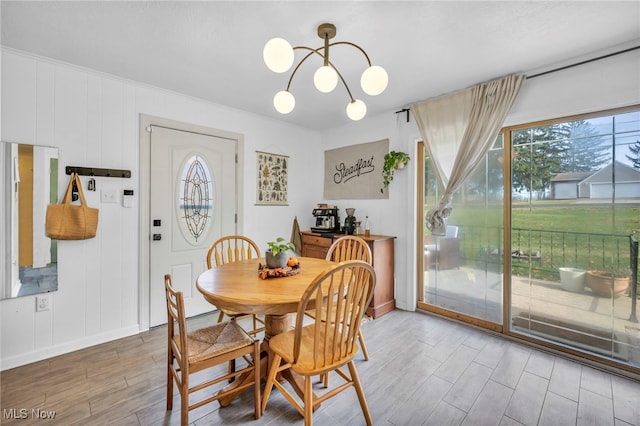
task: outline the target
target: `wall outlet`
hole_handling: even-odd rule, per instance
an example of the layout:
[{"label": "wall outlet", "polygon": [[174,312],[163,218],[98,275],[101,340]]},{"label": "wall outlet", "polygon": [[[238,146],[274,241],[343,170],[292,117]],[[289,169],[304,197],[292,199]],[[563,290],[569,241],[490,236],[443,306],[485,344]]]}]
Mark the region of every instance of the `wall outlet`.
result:
[{"label": "wall outlet", "polygon": [[115,203],[117,202],[116,195],[116,190],[112,189],[101,189],[101,203]]},{"label": "wall outlet", "polygon": [[47,311],[50,309],[50,299],[48,295],[43,295],[41,296],[36,296],[36,312]]}]

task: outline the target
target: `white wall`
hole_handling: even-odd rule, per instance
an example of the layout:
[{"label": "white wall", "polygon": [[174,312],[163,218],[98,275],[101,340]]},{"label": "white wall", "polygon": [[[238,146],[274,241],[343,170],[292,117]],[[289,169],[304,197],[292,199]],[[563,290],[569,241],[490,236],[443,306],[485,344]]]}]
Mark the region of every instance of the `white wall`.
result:
[{"label": "white wall", "polygon": [[388,113],[364,119],[345,126],[324,131],[322,135],[324,150],[333,149],[338,147],[376,141],[389,138],[389,150],[404,151],[412,158],[404,169],[394,174],[394,178],[388,188],[389,199],[383,200],[324,200],[339,207],[341,219],[346,217],[345,208],[355,207],[355,216],[362,221],[368,216],[368,223],[372,234],[390,235],[395,237],[395,247],[394,268],[396,283],[396,307],[406,310],[415,310],[416,303],[415,294],[415,244],[416,178],[416,166],[423,163],[416,160],[417,141],[421,139],[413,118],[407,123],[405,113],[397,114],[390,110]]},{"label": "white wall", "polygon": [[[521,92],[505,122],[505,126],[513,125],[621,107],[640,104],[640,49],[630,52],[526,80]],[[631,46],[627,44],[609,50],[620,51]],[[640,39],[630,45],[640,45]],[[601,56],[594,53],[591,58]],[[580,57],[572,61],[578,63]],[[547,69],[557,68],[552,66]],[[532,71],[529,75],[536,74]]]},{"label": "white wall", "polygon": [[[422,235],[422,226],[418,227],[415,216],[416,206],[417,172],[416,167],[421,167],[421,161],[416,161],[416,148],[421,136],[412,116],[406,124],[406,113],[394,114],[398,110],[409,106],[397,105],[387,113],[360,121],[341,128],[329,129],[322,134],[323,148],[328,149],[389,138],[391,150],[400,150],[410,154],[411,160],[402,172],[396,173],[389,187],[389,200],[327,200],[343,209],[350,206],[356,208],[356,217],[361,220],[368,214],[372,233],[396,236],[395,260],[396,296],[396,307],[407,310],[415,310],[417,294],[416,283],[416,235]],[[631,52],[541,76],[526,81],[517,100],[505,121],[505,126],[526,123],[541,120],[640,104],[640,49]],[[566,63],[547,66],[542,72],[602,55],[595,53],[587,57],[570,59]],[[635,41],[608,51],[620,51],[639,43]],[[534,75],[537,71],[526,73]],[[416,102],[425,100],[416,98]],[[341,218],[345,215],[342,209]]]},{"label": "white wall", "polygon": [[[324,200],[339,205],[343,219],[345,207],[354,207],[358,218],[369,216],[372,233],[396,236],[395,266],[397,307],[409,310],[415,309],[415,209],[416,169],[420,164],[415,155],[416,143],[420,137],[413,118],[406,124],[406,114],[394,114],[403,105],[391,105],[389,112],[338,128],[318,133],[254,115],[105,75],[4,49],[2,56],[2,99],[0,129],[4,140],[58,146],[60,150],[60,170],[64,174],[64,165],[88,165],[132,169],[133,177],[125,182],[100,179],[97,186],[108,185],[119,189],[138,188],[138,114],[143,113],[244,134],[244,215],[243,232],[263,245],[277,235],[289,237],[292,217],[296,214],[303,229],[311,227],[311,208],[322,200],[323,150],[389,138],[390,149],[408,152],[412,159],[405,170],[396,174],[390,186],[388,200]],[[101,206],[101,214],[109,217],[107,229],[100,228],[96,239],[77,242],[63,242],[59,248],[60,290],[53,294],[53,310],[36,314],[34,297],[0,301],[0,369],[5,369],[136,332],[138,328],[138,231],[138,210],[99,204],[97,193],[89,193],[89,204]],[[528,80],[505,124],[514,124],[640,103],[640,51]],[[288,207],[255,207],[255,149],[291,156]],[[66,185],[66,175],[60,175],[61,186]]]},{"label": "white wall", "polygon": [[[320,135],[315,132],[244,112],[99,73],[8,49],[2,49],[2,111],[1,130],[2,140],[59,147],[60,191],[62,195],[69,180],[63,169],[68,165],[104,167],[132,170],[131,179],[96,178],[97,192],[86,191],[88,177],[82,178],[88,205],[100,207],[100,222],[97,237],[87,241],[59,241],[59,291],[50,294],[52,309],[35,313],[35,296],[29,296],[0,301],[0,369],[6,369],[139,332],[138,308],[139,274],[138,254],[139,234],[138,216],[139,184],[139,114],[146,114],[237,133],[244,134],[244,198],[243,203],[244,223],[240,224],[240,231],[256,240],[262,246],[279,235],[289,238],[293,218],[296,214],[303,228],[311,225],[311,210],[321,197],[320,180],[308,179],[322,174]],[[256,150],[290,155],[289,206],[255,206]],[[136,195],[133,209],[124,208],[119,204],[100,204],[100,188],[115,189],[119,195],[123,189],[134,189]]]}]

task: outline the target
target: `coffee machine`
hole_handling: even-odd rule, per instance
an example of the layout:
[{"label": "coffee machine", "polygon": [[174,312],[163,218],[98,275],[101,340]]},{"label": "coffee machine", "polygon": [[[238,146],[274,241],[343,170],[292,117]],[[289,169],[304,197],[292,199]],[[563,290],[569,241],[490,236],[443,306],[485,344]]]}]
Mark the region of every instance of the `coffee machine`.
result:
[{"label": "coffee machine", "polygon": [[353,235],[355,231],[356,225],[356,217],[354,216],[355,210],[355,208],[346,208],[345,210],[347,214],[347,217],[345,218],[344,229],[344,233],[348,235]]},{"label": "coffee machine", "polygon": [[338,208],[333,207],[331,208],[319,208],[313,209],[312,213],[315,218],[315,226],[310,228],[312,232],[323,233],[335,233],[339,232],[340,228],[340,221],[338,212]]}]

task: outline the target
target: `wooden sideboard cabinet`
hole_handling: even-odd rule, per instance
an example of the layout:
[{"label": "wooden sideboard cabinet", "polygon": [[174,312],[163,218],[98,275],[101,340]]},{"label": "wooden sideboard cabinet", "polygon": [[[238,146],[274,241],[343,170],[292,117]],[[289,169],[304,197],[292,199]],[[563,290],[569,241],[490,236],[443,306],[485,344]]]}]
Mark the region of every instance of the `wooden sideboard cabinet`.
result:
[{"label": "wooden sideboard cabinet", "polygon": [[325,259],[329,248],[334,240],[328,237],[322,237],[320,234],[304,231],[301,232],[302,248],[301,253],[303,257],[311,257]]},{"label": "wooden sideboard cabinet", "polygon": [[[365,235],[356,235],[365,240],[371,249],[373,260],[372,265],[376,273],[376,284],[372,300],[367,310],[367,314],[374,319],[394,309],[395,309],[394,286],[394,243],[395,237],[391,236],[377,235],[363,236]],[[303,257],[308,257],[325,258],[329,248],[335,239],[338,239],[341,235],[337,234],[333,237],[325,237],[318,233],[314,233],[309,231],[301,231],[302,246],[301,253]]]}]

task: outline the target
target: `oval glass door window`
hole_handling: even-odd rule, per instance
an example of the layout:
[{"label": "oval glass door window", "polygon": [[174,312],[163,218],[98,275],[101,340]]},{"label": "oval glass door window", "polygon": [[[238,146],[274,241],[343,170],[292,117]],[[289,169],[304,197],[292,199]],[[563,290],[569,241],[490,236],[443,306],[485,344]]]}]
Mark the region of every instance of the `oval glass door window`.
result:
[{"label": "oval glass door window", "polygon": [[178,222],[185,239],[190,243],[195,245],[204,238],[211,226],[212,220],[212,213],[214,208],[215,198],[210,170],[202,156],[195,155],[187,159],[182,169],[177,193],[178,205],[178,211],[179,217]]}]

